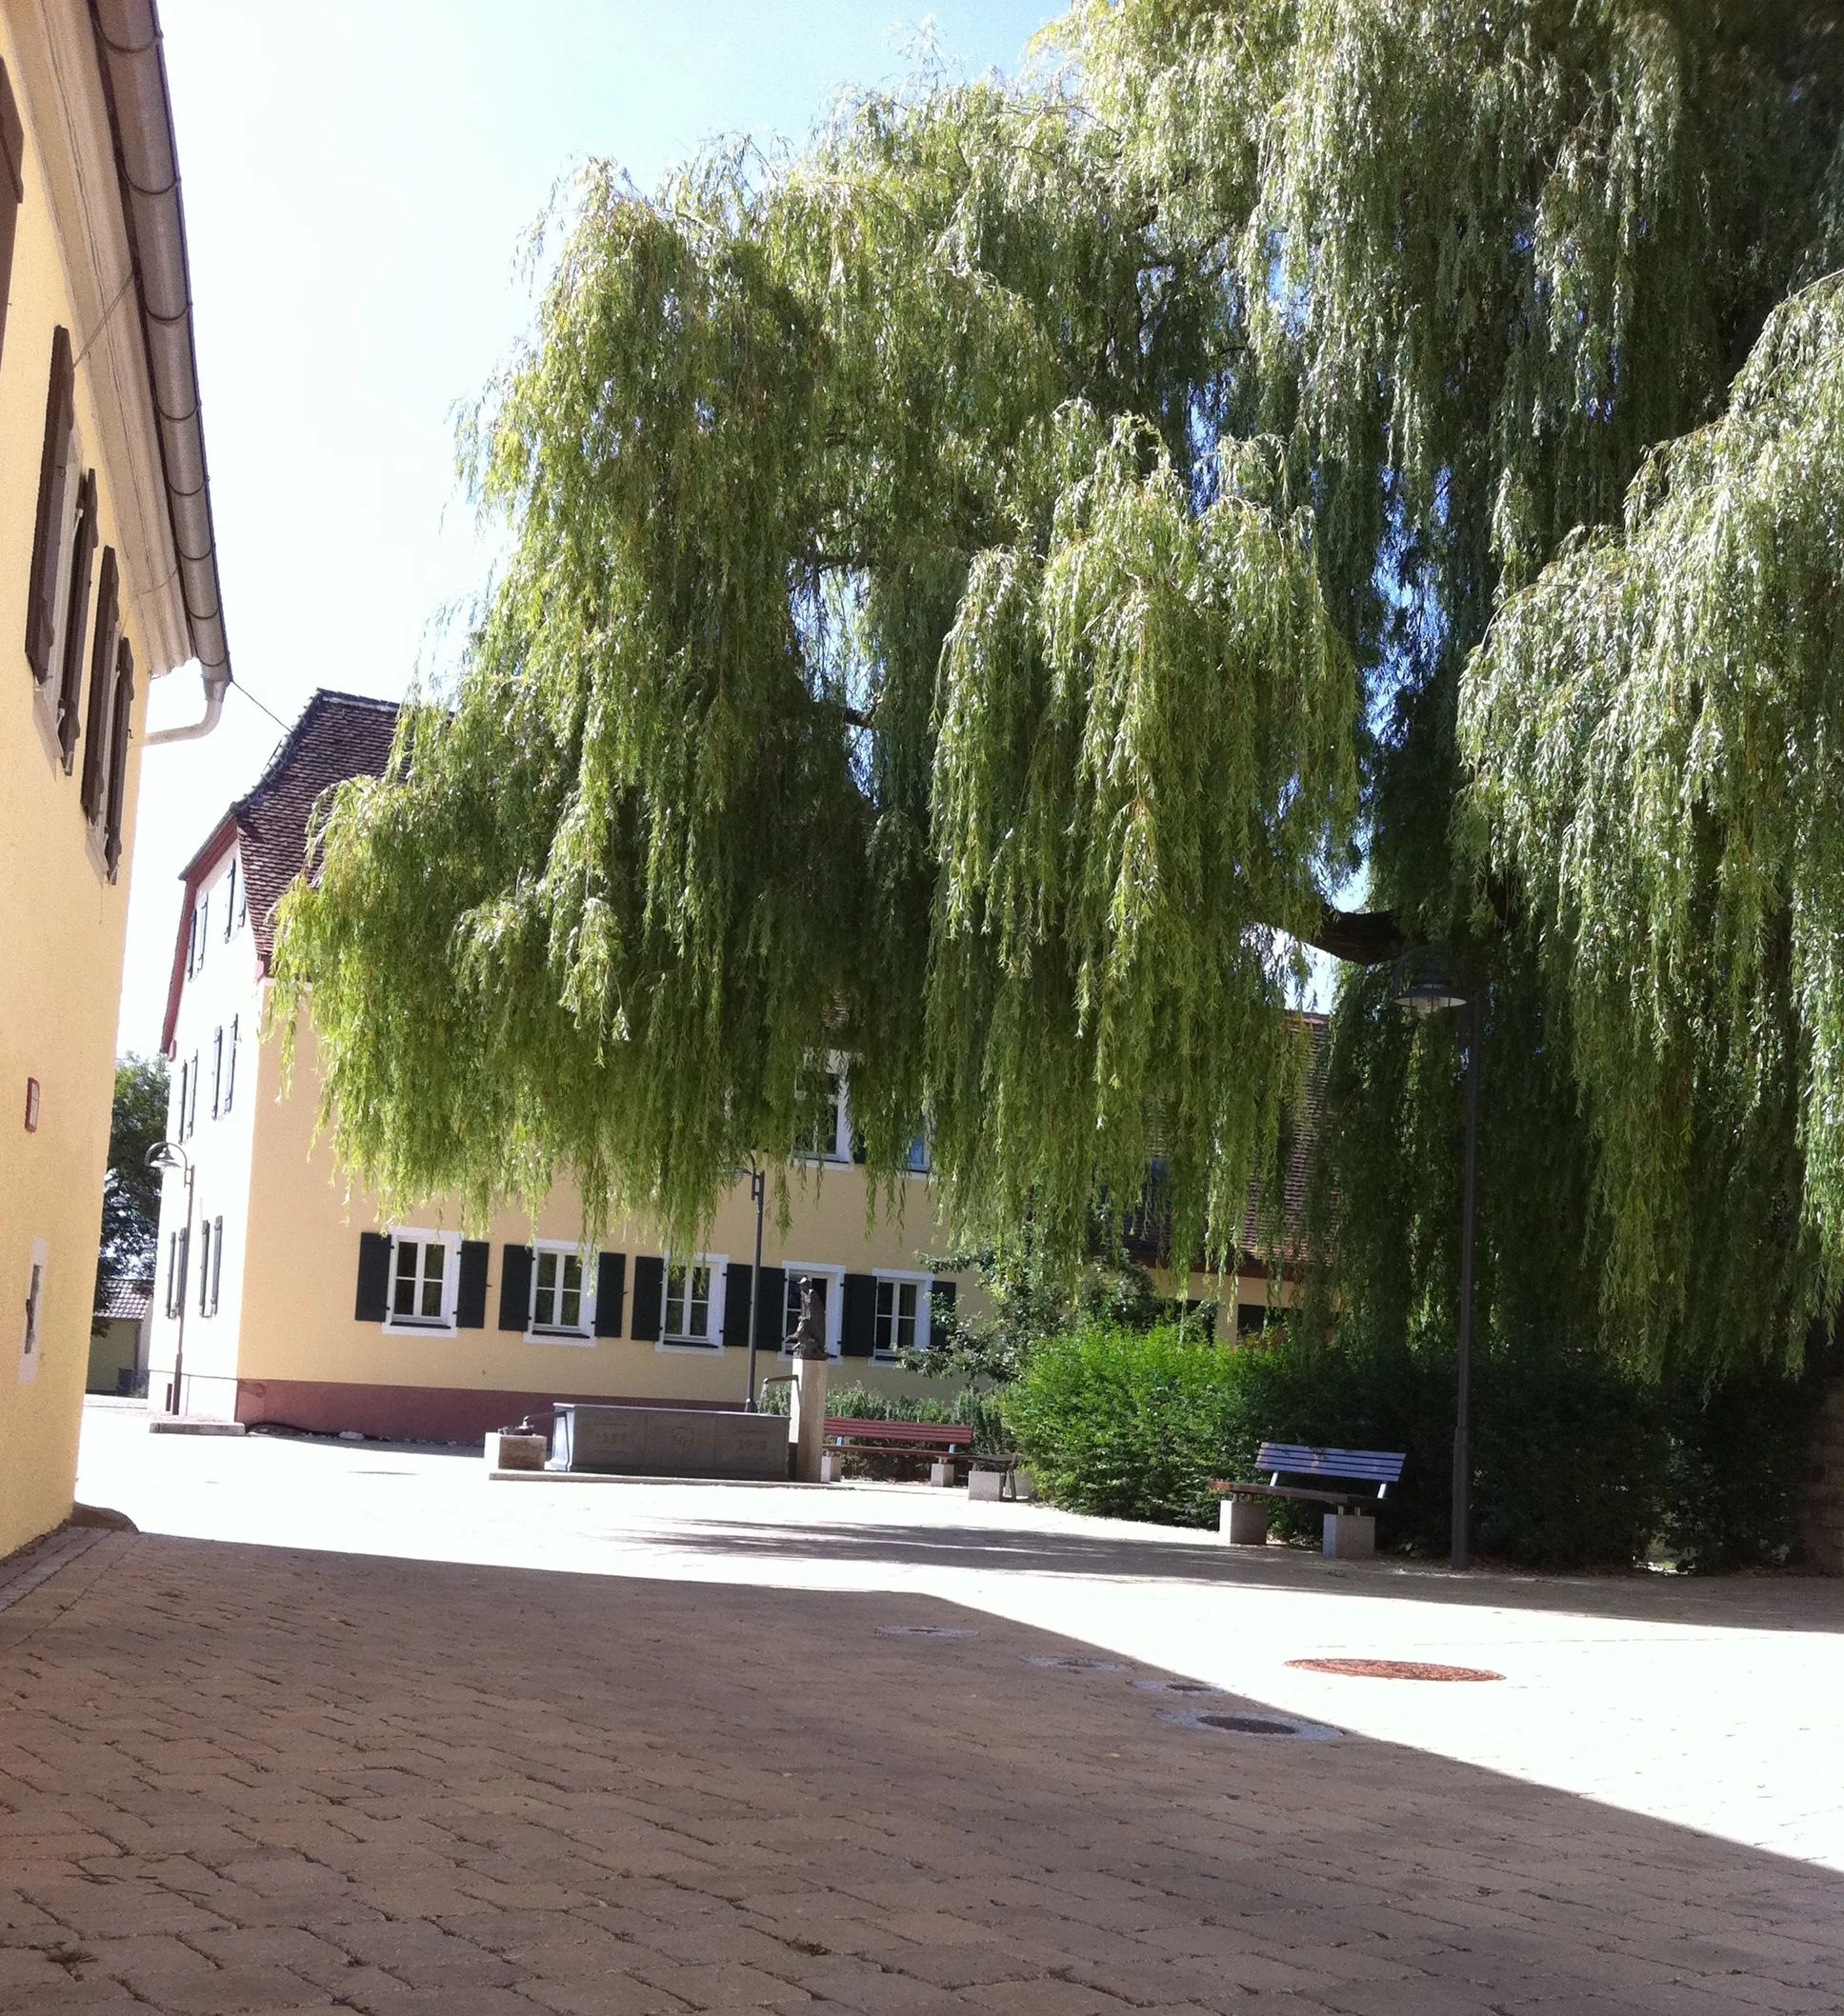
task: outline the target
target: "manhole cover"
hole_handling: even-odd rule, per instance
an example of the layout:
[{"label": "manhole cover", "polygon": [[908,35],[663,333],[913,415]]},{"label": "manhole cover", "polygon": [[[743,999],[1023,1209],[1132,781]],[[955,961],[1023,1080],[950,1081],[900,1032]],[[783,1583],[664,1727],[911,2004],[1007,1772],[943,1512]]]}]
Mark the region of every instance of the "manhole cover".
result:
[{"label": "manhole cover", "polygon": [[1129,1669],[1123,1663],[1069,1655],[1038,1655],[1026,1657],[1026,1663],[1043,1669],[1083,1673],[1116,1672]]},{"label": "manhole cover", "polygon": [[1321,1658],[1287,1661],[1287,1666],[1295,1669],[1349,1677],[1441,1682],[1501,1682],[1505,1676],[1495,1671],[1423,1662],[1355,1658]]},{"label": "manhole cover", "polygon": [[1144,1679],[1133,1683],[1138,1689],[1185,1696],[1209,1696],[1220,1694],[1226,1690],[1199,1681],[1185,1679]]},{"label": "manhole cover", "polygon": [[931,1625],[891,1625],[878,1627],[880,1635],[946,1638],[970,1638],[977,1634],[973,1628]]},{"label": "manhole cover", "polygon": [[1341,1732],[1328,1726],[1246,1710],[1215,1708],[1171,1711],[1160,1718],[1173,1726],[1204,1732],[1286,1741],[1325,1742],[1337,1740]]}]

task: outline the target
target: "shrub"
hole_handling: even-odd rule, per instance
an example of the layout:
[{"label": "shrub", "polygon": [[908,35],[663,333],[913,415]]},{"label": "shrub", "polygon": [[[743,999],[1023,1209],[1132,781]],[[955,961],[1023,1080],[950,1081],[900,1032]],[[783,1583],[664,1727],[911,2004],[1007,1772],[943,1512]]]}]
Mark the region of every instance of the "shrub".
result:
[{"label": "shrub", "polygon": [[[1441,1556],[1449,1549],[1455,1365],[1451,1351],[1396,1346],[1353,1348],[1293,1336],[1234,1349],[1162,1328],[1144,1334],[1097,1326],[1037,1347],[1001,1403],[1016,1447],[1031,1460],[1047,1498],[1072,1509],[1199,1527],[1216,1524],[1213,1478],[1251,1477],[1261,1440],[1404,1450],[1405,1474],[1379,1510],[1378,1545],[1407,1552]],[[1480,1555],[1553,1567],[1632,1564],[1658,1539],[1682,1567],[1700,1569],[1782,1561],[1790,1549],[1809,1404],[1797,1383],[1767,1373],[1731,1379],[1708,1394],[1657,1387],[1583,1352],[1533,1349],[1482,1357],[1473,1383],[1473,1541]],[[1301,1538],[1317,1535],[1319,1507],[1275,1507],[1277,1529]]]}]

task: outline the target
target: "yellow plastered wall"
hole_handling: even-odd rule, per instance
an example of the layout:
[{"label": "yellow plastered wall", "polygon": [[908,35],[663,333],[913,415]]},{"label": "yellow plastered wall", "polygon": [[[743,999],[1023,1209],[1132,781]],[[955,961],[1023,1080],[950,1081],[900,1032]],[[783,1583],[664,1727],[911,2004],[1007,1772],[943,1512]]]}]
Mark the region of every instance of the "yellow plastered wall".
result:
[{"label": "yellow plastered wall", "polygon": [[[225,1271],[216,1318],[200,1318],[195,1288],[189,1303],[184,1355],[187,1411],[228,1417],[235,1410],[235,1381],[301,1381],[411,1387],[445,1387],[742,1404],[747,1381],[747,1350],[677,1348],[633,1339],[633,1257],[661,1251],[656,1235],[643,1227],[614,1226],[600,1245],[629,1256],[621,1337],[573,1343],[537,1342],[497,1327],[503,1247],[527,1243],[533,1231],[524,1212],[503,1212],[491,1226],[486,1327],[445,1334],[400,1333],[353,1317],[360,1232],[383,1228],[374,1205],[338,1177],[329,1137],[313,1140],[318,1089],[313,1034],[303,1019],[291,1094],[280,1095],[278,1042],[246,1053],[251,1101],[220,1133],[202,1121],[191,1142],[201,1207],[226,1213]],[[792,1174],[792,1220],[784,1235],[771,1196],[764,1217],[762,1264],[920,1273],[950,1245],[925,1181],[905,1183],[898,1212],[884,1208],[868,1227],[864,1175],[850,1165],[829,1166],[822,1176]],[[177,1181],[170,1177],[150,1356],[150,1394],[158,1406],[171,1372],[178,1325],[164,1314],[167,1235],[182,1205]],[[742,1272],[751,1265],[756,1221],[745,1182],[720,1207],[707,1248]],[[833,1361],[833,1385],[863,1384],[892,1393],[927,1393],[930,1383],[891,1366],[854,1358]],[[579,1201],[561,1185],[538,1217],[537,1238],[574,1242],[581,1232]],[[454,1207],[435,1204],[411,1215],[418,1229],[459,1230]],[[235,1213],[235,1175],[247,1170],[247,1211]],[[787,1367],[758,1353],[757,1379]]]},{"label": "yellow plastered wall", "polygon": [[[128,899],[149,656],[135,612],[136,581],[123,574],[123,627],[136,656],[135,704],[124,807],[124,848],[115,884],[109,883],[79,803],[81,743],[74,775],[54,760],[23,643],[53,329],[63,324],[82,345],[45,188],[43,147],[22,92],[27,132],[24,178],[0,371],[0,1558],[60,1522],[70,1512],[90,1332]],[[101,517],[99,547],[122,547],[87,359],[76,367],[76,419],[87,466],[96,468]],[[22,1365],[25,1305],[34,1241],[43,1241],[47,1258],[36,1366]],[[16,81],[22,69],[10,21],[0,14],[0,52]],[[41,1088],[37,1131],[24,1128],[28,1078]]]}]

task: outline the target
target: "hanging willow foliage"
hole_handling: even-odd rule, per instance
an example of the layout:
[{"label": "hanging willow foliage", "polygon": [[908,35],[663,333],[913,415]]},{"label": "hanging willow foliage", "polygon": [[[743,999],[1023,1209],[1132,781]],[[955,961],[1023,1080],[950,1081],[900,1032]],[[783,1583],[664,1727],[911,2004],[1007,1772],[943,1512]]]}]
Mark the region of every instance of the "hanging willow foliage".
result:
[{"label": "hanging willow foliage", "polygon": [[[1636,867],[1589,894],[1552,856],[1608,735],[1592,705],[1550,692],[1586,634],[1614,635],[1596,572],[1698,531],[1649,476],[1623,543],[1605,542],[1642,467],[1678,497],[1734,377],[1777,306],[1844,260],[1844,38],[1821,0],[1080,0],[1019,77],[852,98],[800,150],[713,150],[647,197],[600,169],[578,190],[533,337],[482,404],[465,446],[475,494],[513,536],[451,688],[407,717],[391,776],[338,792],[279,939],[282,1022],[308,997],[342,1153],[389,1200],[458,1189],[473,1212],[574,1175],[591,1214],[638,1208],[680,1233],[703,1221],[742,1156],[792,1152],[832,1053],[846,1053],[871,1168],[892,1180],[924,1126],[960,1237],[1004,1239],[1029,1215],[1047,1250],[1072,1251],[1163,1162],[1179,1242],[1231,1249],[1253,1169],[1271,1168],[1302,1066],[1283,1008],[1302,936],[1338,947],[1446,938],[1491,992],[1480,1280],[1489,1339],[1605,1329],[1595,1300],[1654,1340],[1689,1310],[1733,1354],[1810,1305],[1841,1180],[1818,1113],[1837,1087],[1822,907],[1798,936],[1792,877],[1748,854],[1759,899],[1734,889],[1724,811],[1695,813],[1700,853],[1666,930]],[[1375,978],[1355,982],[1335,1020],[1325,1232],[1349,1316],[1442,1329],[1452,1314],[1448,1173],[1417,1163],[1458,1110],[1450,1038],[1396,1026]],[[1629,1066],[1678,1146],[1642,1148],[1607,1087]],[[1600,656],[1608,719],[1677,642]],[[1356,867],[1377,917],[1357,936],[1317,913]],[[1623,904],[1652,933],[1625,964],[1589,942]],[[1796,792],[1802,772],[1754,736],[1760,791]],[[1683,950],[1758,928],[1745,958]]]}]

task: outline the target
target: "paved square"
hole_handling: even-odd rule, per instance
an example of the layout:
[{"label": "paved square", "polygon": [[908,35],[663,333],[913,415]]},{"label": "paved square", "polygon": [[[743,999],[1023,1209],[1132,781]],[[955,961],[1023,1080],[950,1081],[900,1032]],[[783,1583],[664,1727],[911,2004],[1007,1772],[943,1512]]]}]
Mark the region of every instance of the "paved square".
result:
[{"label": "paved square", "polygon": [[[1429,1627],[1383,1628],[1398,1613],[1431,1609],[1515,1667],[1554,1639],[1595,1687],[1601,1641],[1581,1638],[1570,1584],[1470,1609],[1376,1581],[1296,1591],[1326,1565],[1278,1557],[1213,1583],[1188,1543],[1148,1564],[1128,1535],[1104,1573],[1106,1539],[1011,1507],[1012,1526],[954,1527],[972,1510],[946,1494],[863,1494],[857,1549],[838,1495],[734,1493],[727,1520],[672,1515],[672,1492],[541,1487],[499,1496],[462,1460],[249,1443],[170,1455],[117,1482],[184,1510],[185,1480],[224,1524],[289,1524],[313,1506],[328,1535],[353,1531],[370,1480],[442,1507],[451,1547],[530,1554],[544,1534],[570,1568],[593,1547],[646,1572],[592,1572],[156,1535],[107,1536],[0,1611],[0,2011],[147,2008],[193,2016],[333,2007],[383,2012],[752,2010],[1068,2012],[1192,2010],[1359,2015],[1844,2009],[1844,1876],[1417,1747],[1353,1734],[1257,1734],[1200,1726],[1199,1710],[1287,1724],[1273,1699],[1157,1690],[1173,1669],[1096,1644],[1227,1603],[1271,1658],[1316,1603],[1359,1614],[1348,1639],[1427,1643]],[[1834,1591],[1811,1584],[1813,1617],[1789,1619],[1784,1587],[1734,1591],[1730,1637],[1776,1643],[1794,1680],[1801,1647],[1832,1648]],[[919,1588],[910,1553],[976,1588],[1073,1590],[1096,1627],[1072,1635]],[[1667,1614],[1649,1642],[1659,1698],[1697,1677],[1698,1646],[1723,1630]],[[1393,1698],[1439,1696],[1496,1742],[1479,1701],[1517,1699],[1515,1677],[1497,1687],[1396,1688]],[[1601,1607],[1614,1647],[1642,1639],[1643,1587]],[[1357,1707],[1390,1684],[1298,1679]],[[1835,1806],[1835,1781],[1780,1788],[1794,1808]],[[1735,1727],[1780,1711],[1767,1699],[1731,1705]],[[1722,1590],[1664,1593],[1720,1609]]]},{"label": "paved square", "polygon": [[1811,2010],[1835,2008],[1844,1973],[1844,1879],[1389,1744],[1228,1733],[1167,1719],[1253,1704],[1155,1692],[1131,1662],[1086,1665],[1080,1645],[929,1599],[630,1580],[111,1535],[0,1614],[0,1994],[7,2016],[139,2005],[181,2016],[311,2008],[631,2015],[689,2009],[986,2010],[1069,2016],[1127,2009],[1322,2012]]}]

